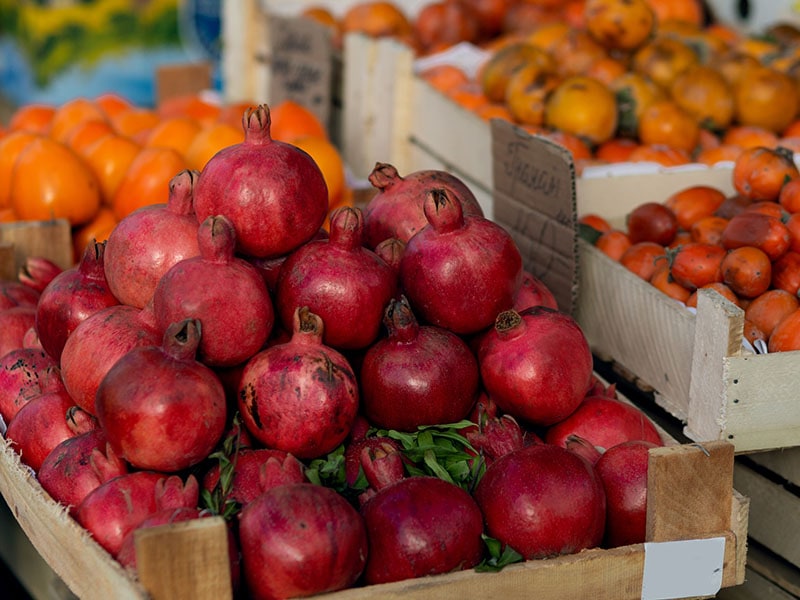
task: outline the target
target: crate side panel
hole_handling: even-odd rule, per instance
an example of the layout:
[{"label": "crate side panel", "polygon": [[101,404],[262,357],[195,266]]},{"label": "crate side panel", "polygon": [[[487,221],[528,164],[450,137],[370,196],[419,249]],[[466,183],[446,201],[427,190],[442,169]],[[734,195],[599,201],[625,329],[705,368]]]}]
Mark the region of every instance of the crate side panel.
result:
[{"label": "crate side panel", "polygon": [[673,416],[683,421],[687,418],[692,355],[694,339],[694,316],[681,304],[669,298],[647,282],[639,278],[586,242],[579,242],[579,278],[576,316],[594,352],[600,357],[620,364],[644,383],[657,391],[657,402]]},{"label": "crate side panel", "polygon": [[764,452],[760,452],[749,454],[748,459],[787,481],[793,485],[800,487],[800,447],[790,447]]}]

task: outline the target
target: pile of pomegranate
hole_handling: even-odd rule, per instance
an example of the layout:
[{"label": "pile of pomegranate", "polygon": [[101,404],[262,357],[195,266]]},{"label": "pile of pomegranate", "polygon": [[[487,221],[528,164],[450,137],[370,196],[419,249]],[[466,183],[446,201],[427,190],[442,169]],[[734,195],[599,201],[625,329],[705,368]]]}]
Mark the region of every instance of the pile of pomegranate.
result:
[{"label": "pile of pomegranate", "polygon": [[219,152],[201,172],[181,171],[171,181],[169,202],[140,209],[122,220],[105,243],[90,243],[78,264],[64,271],[43,258],[30,257],[17,280],[0,286],[0,406],[5,438],[45,489],[112,556],[135,573],[134,530],[217,514],[228,520],[232,586],[242,597],[259,599],[303,596],[466,569],[498,569],[509,563],[643,541],[648,449],[663,443],[650,419],[594,376],[590,348],[577,322],[557,307],[551,292],[526,270],[510,233],[485,217],[467,185],[446,172],[433,170],[400,175],[392,165],[378,163],[370,179],[377,191],[365,208],[343,207],[327,215],[327,191],[321,171],[306,152],[270,138],[270,110],[264,105],[248,109],[242,117],[246,140]]}]

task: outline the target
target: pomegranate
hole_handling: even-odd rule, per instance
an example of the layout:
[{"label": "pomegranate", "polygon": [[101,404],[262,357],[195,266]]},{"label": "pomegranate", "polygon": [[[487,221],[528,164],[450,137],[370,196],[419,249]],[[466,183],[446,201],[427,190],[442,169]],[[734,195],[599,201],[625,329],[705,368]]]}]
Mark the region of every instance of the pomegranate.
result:
[{"label": "pomegranate", "polygon": [[35,320],[33,325],[27,330],[23,336],[22,343],[23,348],[33,348],[38,349],[43,351],[42,346],[35,328]]},{"label": "pomegranate", "polygon": [[55,359],[59,361],[66,340],[79,323],[98,310],[119,303],[110,291],[105,277],[104,264],[105,242],[99,243],[95,241],[88,244],[78,264],[64,271],[55,277],[42,292],[37,306],[35,320],[37,333],[44,350]]},{"label": "pomegranate", "polygon": [[487,397],[479,399],[472,411],[469,419],[476,424],[461,431],[472,446],[483,458],[487,465],[504,455],[525,445],[525,433],[515,418],[508,414],[498,415],[494,403]]},{"label": "pomegranate", "polygon": [[302,459],[319,457],[331,451],[345,440],[354,421],[358,407],[359,395],[355,373],[345,357],[322,342],[324,325],[320,317],[304,307],[295,311],[292,336],[289,341],[269,347],[257,354],[246,363],[240,384],[238,402],[244,425],[254,438],[268,447],[287,451]]},{"label": "pomegranate", "polygon": [[233,223],[236,233],[236,247],[239,254],[256,257],[276,257],[287,254],[313,238],[324,223],[328,210],[328,190],[321,171],[310,155],[293,145],[272,139],[270,134],[271,120],[268,105],[246,109],[243,116],[244,141],[221,150],[208,161],[194,186],[194,202],[198,223],[211,216],[224,215]]},{"label": "pomegranate", "polygon": [[473,568],[483,558],[483,519],[477,504],[466,490],[444,480],[428,476],[406,477],[380,490],[362,505],[361,510],[366,526],[370,549],[364,573],[364,581],[370,585]]},{"label": "pomegranate", "polygon": [[296,483],[278,486],[268,490],[244,507],[240,514],[239,529],[244,578],[250,595],[256,600],[309,596],[348,588],[357,581],[365,565],[368,549],[364,521],[355,509],[333,489],[309,483]]},{"label": "pomegranate", "polygon": [[375,254],[377,255],[399,275],[399,271],[400,265],[406,244],[397,238],[388,238],[378,244],[374,249]]},{"label": "pomegranate", "polygon": [[[277,290],[277,283],[281,268],[289,254],[277,257],[269,258],[261,258],[246,256],[242,257],[257,268],[262,276],[270,293],[275,294]],[[329,232],[325,229],[320,229],[317,234],[310,241],[325,240],[329,238]]]},{"label": "pomegranate", "polygon": [[42,463],[37,475],[38,480],[46,492],[60,504],[67,506],[71,515],[75,516],[78,507],[85,496],[104,482],[128,472],[128,465],[116,455],[107,443],[105,433],[98,428],[64,440],[49,453]]},{"label": "pomegranate", "polygon": [[4,280],[0,280],[0,311],[17,306],[36,307],[41,293],[33,287],[19,281]]},{"label": "pomegranate", "polygon": [[171,324],[165,331],[161,345],[134,347],[112,365],[98,386],[95,404],[98,421],[106,433],[111,447],[134,467],[165,472],[175,472],[193,466],[208,456],[225,432],[227,409],[224,388],[212,370],[195,359],[201,334],[198,320],[188,319]]},{"label": "pomegranate", "polygon": [[544,306],[555,310],[559,309],[556,299],[552,292],[543,281],[527,271],[523,271],[522,282],[514,300],[513,309],[519,312],[534,306]]},{"label": "pomegranate", "polygon": [[109,234],[106,246],[104,264],[106,277],[110,290],[121,303],[142,309],[151,299],[160,278],[173,264],[200,254],[197,237],[198,222],[194,212],[192,192],[195,181],[199,175],[198,171],[184,170],[173,177],[169,184],[168,200],[166,204],[154,204],[143,207],[124,217]]},{"label": "pomegranate", "polygon": [[490,464],[475,490],[474,496],[483,514],[488,534],[518,552],[526,559],[537,559],[578,552],[584,549],[598,546],[602,541],[605,523],[606,501],[602,483],[589,462],[566,449],[545,444],[536,444],[507,454]]},{"label": "pomegranate", "polygon": [[386,436],[368,435],[369,431],[372,426],[360,413],[355,420],[345,444],[344,453],[345,480],[348,486],[355,487],[359,478],[367,470],[371,470],[373,478],[381,485],[389,480],[395,481],[405,476],[400,446],[397,441]]},{"label": "pomegranate", "polygon": [[36,320],[36,308],[32,306],[17,306],[0,310],[0,357],[13,350],[24,347],[24,341],[26,334],[30,328],[35,326]]},{"label": "pomegranate", "polygon": [[[239,503],[244,506],[267,490],[282,484],[307,482],[304,465],[290,453],[281,450],[245,448],[239,450],[231,460],[234,466],[229,499]],[[208,470],[202,480],[202,487],[211,492],[220,480],[220,468],[218,464]]]},{"label": "pomegranate", "polygon": [[587,396],[571,415],[550,427],[545,434],[545,442],[565,447],[567,438],[572,434],[580,436],[602,451],[629,440],[642,440],[649,441],[659,446],[663,445],[660,434],[648,416],[638,408],[621,400],[605,396]]},{"label": "pomegranate", "polygon": [[424,212],[431,226],[422,229],[408,241],[400,266],[400,278],[401,286],[417,315],[431,324],[446,328],[458,334],[476,333],[490,326],[501,311],[510,309],[522,279],[522,262],[520,253],[513,239],[502,227],[483,217],[464,215],[456,196],[445,188],[437,188],[429,193],[425,199]]},{"label": "pomegranate", "polygon": [[330,220],[330,239],[307,242],[288,257],[281,268],[277,284],[276,305],[284,326],[289,327],[297,307],[305,306],[321,317],[325,325],[323,338],[324,344],[340,349],[361,349],[371,344],[378,336],[384,309],[397,290],[397,273],[373,252],[362,245],[363,231],[362,213],[359,208],[344,207],[333,211]]},{"label": "pomegranate", "polygon": [[603,452],[584,438],[574,434],[569,434],[565,440],[564,446],[566,449],[576,453],[588,460],[591,464],[595,465],[602,455]]},{"label": "pomegranate", "polygon": [[[55,385],[59,385],[61,380],[56,361],[39,348],[17,348],[0,357],[0,414],[6,423],[15,415],[19,408],[32,398],[41,394],[55,379]],[[46,369],[50,371],[51,377],[45,374]]]},{"label": "pomegranate", "polygon": [[582,401],[593,380],[593,359],[588,343],[578,324],[567,314],[539,306],[518,313],[514,310],[504,311],[497,316],[495,327],[482,336],[478,346],[478,361],[485,390],[503,411],[519,419],[535,425],[550,425],[560,421],[572,413]]},{"label": "pomegranate", "polygon": [[39,293],[58,275],[64,270],[61,267],[49,259],[39,256],[27,256],[17,275],[20,282]]},{"label": "pomegranate", "polygon": [[151,304],[142,309],[123,304],[118,304],[100,310],[88,317],[77,326],[65,343],[61,357],[61,371],[65,387],[76,404],[91,414],[95,414],[95,399],[98,386],[110,368],[126,353],[136,347],[156,345],[162,341],[163,333],[156,324]]},{"label": "pomegranate", "polygon": [[232,366],[242,363],[261,350],[271,331],[274,321],[274,309],[264,281],[256,268],[246,261],[234,255],[235,233],[232,223],[223,215],[205,218],[197,232],[200,255],[182,260],[174,264],[159,280],[153,296],[153,307],[159,327],[163,330],[171,323],[191,318],[199,320],[202,324],[203,334],[198,351],[198,360],[209,366]]},{"label": "pomegranate", "polygon": [[6,438],[21,456],[21,461],[37,472],[50,452],[63,441],[96,427],[94,419],[84,419],[85,413],[73,411],[74,403],[63,388],[46,392],[24,404],[10,421],[6,433]]},{"label": "pomegranate", "polygon": [[473,406],[478,390],[479,373],[477,361],[468,346],[460,337],[441,327],[419,325],[405,297],[390,302],[385,311],[384,320],[388,335],[375,343],[366,351],[360,370],[360,379],[363,411],[368,420],[379,427],[404,431],[415,431],[419,426],[455,422],[464,418]]},{"label": "pomegranate", "polygon": [[146,518],[163,509],[184,507],[192,508],[197,506],[199,498],[199,484],[193,475],[189,475],[185,481],[176,475],[168,475],[152,471],[134,471],[108,480],[86,495],[76,511],[76,519],[107,552],[116,557],[121,549],[124,537]]},{"label": "pomegranate", "polygon": [[644,542],[646,529],[647,481],[649,450],[657,446],[651,442],[636,440],[621,443],[606,450],[596,463],[596,471],[603,484],[607,500],[607,511],[605,544],[608,548]]},{"label": "pomegranate", "polygon": [[401,177],[394,165],[377,162],[368,178],[370,182],[378,191],[370,200],[364,209],[365,233],[365,244],[374,250],[380,243],[388,238],[395,238],[404,243],[408,242],[413,235],[428,224],[423,207],[428,192],[433,189],[448,188],[461,204],[465,215],[485,216],[475,196],[466,184],[458,177],[446,171],[440,170],[418,170]]}]

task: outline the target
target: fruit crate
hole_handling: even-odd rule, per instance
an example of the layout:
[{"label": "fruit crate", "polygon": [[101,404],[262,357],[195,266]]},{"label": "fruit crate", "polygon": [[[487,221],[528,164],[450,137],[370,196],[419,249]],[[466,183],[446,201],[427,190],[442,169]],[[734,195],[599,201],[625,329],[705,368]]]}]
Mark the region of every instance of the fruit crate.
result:
[{"label": "fruit crate", "polygon": [[555,205],[551,225],[573,205],[577,214],[596,213],[621,227],[628,211],[646,201],[664,201],[671,193],[695,184],[708,184],[732,194],[731,168],[693,165],[648,173],[576,178],[570,154],[542,137],[532,136],[502,121],[495,121],[492,128],[495,188],[495,219],[516,234],[519,243],[536,236],[540,241],[530,246],[529,260],[537,274],[561,291],[561,297],[582,327],[596,356],[615,364],[621,372],[652,394],[656,403],[685,424],[684,433],[694,441],[730,440],[738,454],[800,445],[800,412],[794,392],[800,384],[796,367],[800,352],[754,354],[742,348],[744,312],[714,292],[701,292],[696,313],[666,296],[582,239],[571,248],[559,236],[547,235],[546,222],[536,223],[520,220],[513,196],[525,185],[529,206]]},{"label": "fruit crate", "polygon": [[28,257],[34,256],[48,258],[63,269],[71,267],[74,263],[71,228],[68,221],[60,218],[48,221],[20,221],[0,224],[0,280],[16,280],[20,269]]},{"label": "fruit crate", "polygon": [[[577,554],[510,565],[499,573],[478,573],[473,570],[346,590],[322,596],[346,600],[364,598],[482,598],[491,597],[526,598],[534,588],[543,600],[577,597],[624,599],[713,596],[718,589],[740,585],[744,581],[749,500],[732,488],[734,457],[732,444],[722,441],[705,444],[678,444],[662,430],[667,446],[650,450],[648,489],[647,542],[611,549],[588,549]],[[196,600],[231,598],[225,522],[216,517],[151,528],[136,535],[138,578],[120,566],[68,514],[65,508],[51,499],[7,442],[0,444],[0,491],[22,531],[56,574],[79,598],[158,599],[189,598]],[[692,570],[693,562],[683,565],[661,555],[666,551],[678,552],[678,558],[700,552],[706,563],[697,573],[674,575],[680,568]],[[678,590],[664,586],[677,581],[686,585]]]}]

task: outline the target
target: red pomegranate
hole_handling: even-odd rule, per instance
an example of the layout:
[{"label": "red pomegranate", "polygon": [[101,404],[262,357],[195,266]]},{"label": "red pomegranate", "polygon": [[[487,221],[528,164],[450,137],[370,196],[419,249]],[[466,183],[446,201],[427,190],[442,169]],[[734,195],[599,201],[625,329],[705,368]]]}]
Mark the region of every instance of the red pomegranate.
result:
[{"label": "red pomegranate", "polygon": [[428,225],[423,206],[428,193],[433,189],[448,188],[461,204],[465,215],[485,216],[472,191],[460,178],[444,170],[418,170],[401,177],[394,165],[377,162],[368,178],[373,187],[378,190],[364,208],[365,234],[365,244],[370,248],[374,249],[383,241],[389,238],[395,238],[406,244],[416,232]]},{"label": "red pomegranate", "polygon": [[[0,415],[7,424],[20,408],[29,400],[41,394],[51,385],[60,386],[62,382],[56,361],[41,349],[33,348],[17,348],[0,357]],[[45,374],[48,370],[52,375]]]},{"label": "red pomegranate", "polygon": [[523,271],[522,283],[515,297],[514,302],[513,309],[519,312],[534,306],[544,306],[555,310],[559,309],[556,299],[552,292],[543,281],[527,271]]},{"label": "red pomegranate", "polygon": [[20,306],[33,307],[35,308],[39,300],[40,290],[36,290],[33,286],[28,285],[19,281],[3,280],[0,283],[0,310],[4,310],[10,308]]},{"label": "red pomegranate", "polygon": [[174,263],[200,254],[197,237],[198,222],[194,212],[192,190],[199,173],[186,169],[173,177],[169,184],[168,200],[166,204],[154,204],[143,207],[126,216],[114,228],[107,239],[104,263],[106,278],[113,294],[121,303],[142,309],[151,299],[160,278]]},{"label": "red pomegranate", "polygon": [[64,270],[64,269],[49,259],[41,256],[27,256],[18,273],[18,280],[23,284],[39,293],[59,274]]},{"label": "red pomegranate", "polygon": [[30,328],[35,326],[36,320],[36,310],[35,306],[22,305],[0,310],[0,358],[13,350],[25,347],[25,337]]},{"label": "red pomegranate", "polygon": [[599,546],[602,540],[605,526],[606,500],[602,483],[589,462],[566,449],[546,444],[536,444],[507,454],[491,463],[476,488],[474,496],[483,514],[488,534],[517,551],[526,559],[537,559],[578,552],[584,549]]},{"label": "red pomegranate", "polygon": [[503,411],[519,419],[535,425],[549,425],[557,423],[572,413],[582,401],[593,380],[593,359],[587,340],[576,321],[567,314],[540,306],[527,309],[521,313],[511,310],[499,314],[494,327],[483,335],[478,346],[478,359],[483,385],[489,395]]},{"label": "red pomegranate", "polygon": [[256,257],[276,257],[287,254],[312,238],[324,223],[328,210],[328,190],[321,171],[310,155],[293,145],[272,139],[270,134],[271,120],[268,105],[260,105],[246,110],[243,116],[244,141],[221,150],[206,163],[194,187],[195,210],[199,223],[211,216],[224,215],[233,223],[236,233],[236,247],[239,254]]}]

